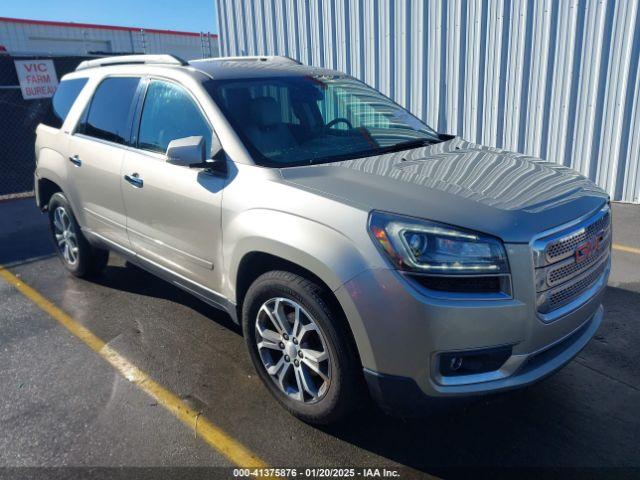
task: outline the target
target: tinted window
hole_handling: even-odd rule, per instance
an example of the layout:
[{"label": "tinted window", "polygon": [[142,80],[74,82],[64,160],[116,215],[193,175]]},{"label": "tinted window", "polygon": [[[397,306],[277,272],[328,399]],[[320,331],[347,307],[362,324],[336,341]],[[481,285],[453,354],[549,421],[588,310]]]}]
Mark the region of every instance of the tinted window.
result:
[{"label": "tinted window", "polygon": [[84,134],[122,144],[128,143],[130,133],[130,116],[133,109],[133,99],[139,82],[138,78],[123,77],[119,78],[107,78],[98,86],[90,105],[80,130]]},{"label": "tinted window", "polygon": [[181,87],[172,83],[152,80],[148,87],[143,108],[138,139],[138,148],[164,153],[171,140],[192,136],[203,136],[206,143],[206,152],[210,151],[212,131],[202,113],[189,94]]},{"label": "tinted window", "polygon": [[79,79],[63,80],[59,85],[52,100],[51,109],[51,113],[48,119],[45,123],[56,128],[60,128],[64,122],[73,104],[84,86],[88,80],[87,78],[77,78]]}]

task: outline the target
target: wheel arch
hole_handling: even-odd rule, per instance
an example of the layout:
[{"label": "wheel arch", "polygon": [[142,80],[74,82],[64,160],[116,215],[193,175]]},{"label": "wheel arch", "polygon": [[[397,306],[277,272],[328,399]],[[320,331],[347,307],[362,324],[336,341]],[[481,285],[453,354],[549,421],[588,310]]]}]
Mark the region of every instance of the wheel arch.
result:
[{"label": "wheel arch", "polygon": [[[64,156],[57,149],[46,147],[42,147],[37,150],[36,158],[35,183],[34,187],[36,198],[36,203],[40,209],[45,210],[52,195],[57,192],[65,192],[68,179],[67,163]],[[52,135],[45,131],[42,133],[46,138],[47,142],[55,145],[60,142],[58,134]],[[40,138],[40,132],[37,137]],[[39,143],[43,141],[41,138]]]},{"label": "wheel arch", "polygon": [[[366,332],[359,317],[347,315],[349,305],[341,302],[336,292],[346,283],[361,273],[375,267],[378,257],[373,244],[368,237],[364,224],[367,213],[361,212],[352,213],[349,221],[340,223],[336,229],[330,224],[280,210],[261,208],[246,209],[223,223],[224,238],[222,252],[225,274],[222,281],[224,294],[236,304],[236,312],[242,312],[242,304],[247,290],[253,281],[266,271],[276,269],[291,271],[316,282],[328,292],[328,299],[345,322],[346,331],[354,340],[358,356],[369,340],[358,332]],[[358,228],[362,219],[362,229]]]},{"label": "wheel arch", "polygon": [[310,270],[292,261],[276,255],[262,251],[252,251],[246,253],[240,261],[236,275],[236,304],[238,319],[242,319],[242,305],[247,292],[253,282],[262,275],[270,271],[279,270],[290,272],[300,276],[315,283],[323,289],[323,299],[337,316],[337,320],[341,322],[346,329],[358,362],[362,366],[359,354],[358,344],[355,338],[345,311],[330,286],[319,276]]},{"label": "wheel arch", "polygon": [[[275,270],[281,270],[290,272],[301,276],[316,283],[328,292],[332,293],[332,290],[324,280],[310,270],[294,262],[273,254],[262,251],[250,251],[243,256],[239,263],[236,275],[236,303],[241,310],[244,299],[249,288],[256,279],[263,274]],[[335,294],[331,296],[335,299]]]},{"label": "wheel arch", "polygon": [[35,196],[36,194],[36,202],[38,207],[43,211],[47,209],[50,200],[53,195],[58,192],[63,192],[63,191],[60,185],[54,181],[47,178],[40,178],[37,182]]}]

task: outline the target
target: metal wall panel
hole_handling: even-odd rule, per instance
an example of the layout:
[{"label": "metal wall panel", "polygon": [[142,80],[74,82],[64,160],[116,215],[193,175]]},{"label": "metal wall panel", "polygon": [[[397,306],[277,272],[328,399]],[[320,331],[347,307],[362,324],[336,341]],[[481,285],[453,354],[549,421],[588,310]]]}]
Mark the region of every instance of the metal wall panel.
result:
[{"label": "metal wall panel", "polygon": [[217,0],[222,55],[286,55],[312,65],[342,70],[359,78],[385,93],[440,131],[457,134],[470,141],[538,156],[576,169],[606,189],[615,200],[640,203],[640,0]]}]

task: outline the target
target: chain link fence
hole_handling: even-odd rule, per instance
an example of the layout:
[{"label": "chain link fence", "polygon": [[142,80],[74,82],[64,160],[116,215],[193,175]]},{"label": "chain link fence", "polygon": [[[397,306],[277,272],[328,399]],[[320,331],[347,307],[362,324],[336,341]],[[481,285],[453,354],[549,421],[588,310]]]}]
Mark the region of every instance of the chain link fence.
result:
[{"label": "chain link fence", "polygon": [[23,100],[14,60],[36,60],[49,59],[53,60],[58,80],[65,74],[74,70],[79,63],[89,57],[15,57],[3,54],[0,58],[0,200],[11,198],[28,196],[33,194],[33,174],[35,167],[35,130],[38,124],[47,120],[51,112],[51,98]]}]

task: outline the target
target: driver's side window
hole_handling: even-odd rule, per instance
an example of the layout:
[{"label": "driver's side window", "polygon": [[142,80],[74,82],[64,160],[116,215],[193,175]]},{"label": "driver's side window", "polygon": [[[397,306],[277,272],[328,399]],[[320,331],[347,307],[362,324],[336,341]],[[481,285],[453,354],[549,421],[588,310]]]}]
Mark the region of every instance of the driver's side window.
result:
[{"label": "driver's side window", "polygon": [[212,130],[203,114],[190,95],[180,86],[174,83],[158,80],[151,80],[147,89],[142,112],[138,137],[138,148],[156,152],[164,153],[172,140],[193,136],[201,136],[205,138],[206,152],[210,151],[211,146]]}]

